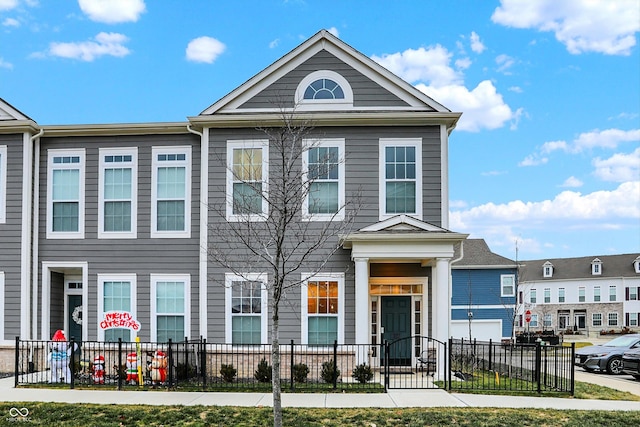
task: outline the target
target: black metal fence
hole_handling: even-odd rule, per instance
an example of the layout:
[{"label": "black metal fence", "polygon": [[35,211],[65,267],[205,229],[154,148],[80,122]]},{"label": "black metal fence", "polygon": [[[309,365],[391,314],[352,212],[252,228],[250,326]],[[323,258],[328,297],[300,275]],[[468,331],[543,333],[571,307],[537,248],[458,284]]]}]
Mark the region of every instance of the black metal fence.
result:
[{"label": "black metal fence", "polygon": [[[243,346],[207,343],[204,339],[189,341],[161,343],[143,342],[108,342],[86,341],[78,344],[70,340],[61,357],[54,341],[17,340],[15,356],[15,386],[51,383],[67,384],[70,388],[85,387],[129,389],[162,387],[180,390],[271,390],[272,361],[272,345]],[[288,344],[280,345],[280,374],[282,389],[296,391],[360,389],[384,390],[383,369],[378,362],[379,346],[348,344],[321,346],[298,345],[292,341]]]},{"label": "black metal fence", "polygon": [[458,340],[450,339],[449,344],[449,363],[451,367],[448,388],[455,391],[470,390],[496,390],[539,393],[550,391],[574,394],[574,370],[575,344],[569,346],[533,344],[516,344],[491,341],[487,342]]}]

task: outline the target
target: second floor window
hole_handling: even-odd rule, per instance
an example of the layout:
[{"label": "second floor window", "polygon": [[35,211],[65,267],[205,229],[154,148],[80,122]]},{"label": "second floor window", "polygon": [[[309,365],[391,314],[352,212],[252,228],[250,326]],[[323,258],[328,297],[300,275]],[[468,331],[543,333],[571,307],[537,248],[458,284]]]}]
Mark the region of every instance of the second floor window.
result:
[{"label": "second floor window", "polygon": [[558,302],[563,303],[565,302],[565,288],[559,288],[558,293]]},{"label": "second floor window", "polygon": [[152,237],[190,237],[190,218],[191,166],[191,147],[152,147],[154,173],[152,187],[153,191],[152,214]]},{"label": "second floor window", "polygon": [[137,149],[100,149],[100,178],[99,196],[100,200],[99,219],[99,237],[120,238],[126,237],[135,238],[136,234],[137,190]]},{"label": "second floor window", "polygon": [[48,193],[47,238],[84,238],[84,172],[85,154],[84,150],[48,150]]},{"label": "second floor window", "polygon": [[584,287],[579,287],[578,292],[578,302],[585,302],[586,300],[586,291]]},{"label": "second floor window", "polygon": [[515,275],[501,275],[501,297],[508,297],[515,296]]},{"label": "second floor window", "polygon": [[609,287],[609,301],[611,302],[615,302],[617,299],[617,289],[615,285],[613,285]]},{"label": "second floor window", "polygon": [[380,139],[380,153],[381,157],[380,172],[381,181],[380,186],[380,199],[381,219],[387,218],[400,214],[406,214],[422,219],[422,144],[420,139]]},{"label": "second floor window", "polygon": [[302,142],[310,147],[303,158],[303,169],[308,185],[308,192],[303,209],[303,216],[309,219],[323,220],[338,219],[344,219],[344,162],[343,158],[344,148],[344,139],[332,139],[319,141],[311,140]]},{"label": "second floor window", "polygon": [[537,290],[535,289],[531,289],[530,294],[530,303],[533,304],[537,303]]},{"label": "second floor window", "polygon": [[544,291],[544,303],[550,303],[551,301],[551,289],[549,288],[545,288]]},{"label": "second floor window", "polygon": [[594,302],[600,302],[601,300],[601,291],[600,286],[596,286],[595,288],[594,286]]},{"label": "second floor window", "polygon": [[7,145],[0,145],[0,223],[4,223],[6,220],[6,204],[7,182],[7,171],[6,171],[8,162],[7,161]]},{"label": "second floor window", "polygon": [[268,149],[268,140],[256,140],[254,141],[229,141],[227,145],[227,219],[231,221],[252,220],[263,220],[267,212]]}]

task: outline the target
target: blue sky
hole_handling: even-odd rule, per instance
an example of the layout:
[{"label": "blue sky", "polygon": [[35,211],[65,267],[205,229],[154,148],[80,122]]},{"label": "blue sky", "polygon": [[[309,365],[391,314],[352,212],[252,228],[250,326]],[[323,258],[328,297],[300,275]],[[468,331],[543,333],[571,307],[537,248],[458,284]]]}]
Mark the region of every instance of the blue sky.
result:
[{"label": "blue sky", "polygon": [[0,0],[0,97],[41,124],[67,124],[180,121],[197,114],[321,29],[327,29],[454,111],[464,113],[450,140],[450,229],[486,239],[493,251],[513,259],[526,259],[640,253],[640,14],[639,0],[366,1],[302,0],[209,1],[127,0]]}]

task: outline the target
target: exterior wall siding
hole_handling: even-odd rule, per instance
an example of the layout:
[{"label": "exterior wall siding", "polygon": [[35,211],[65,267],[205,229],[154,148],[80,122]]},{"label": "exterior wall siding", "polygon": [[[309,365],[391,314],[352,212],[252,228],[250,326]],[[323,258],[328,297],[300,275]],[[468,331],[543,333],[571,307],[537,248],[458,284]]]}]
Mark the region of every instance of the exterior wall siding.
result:
[{"label": "exterior wall siding", "polygon": [[0,308],[0,315],[4,315],[4,339],[9,340],[20,334],[21,278],[21,250],[22,244],[21,240],[23,175],[23,134],[0,135],[0,145],[7,145],[6,204],[6,223],[0,223],[0,269],[5,275],[5,302],[4,307]]},{"label": "exterior wall siding", "polygon": [[494,305],[498,304],[509,305],[515,304],[515,297],[501,297],[501,290],[500,275],[515,274],[515,269],[494,269],[478,270],[454,269],[452,272],[452,306],[467,305],[477,306],[486,305]]},{"label": "exterior wall siding", "polygon": [[[194,135],[187,133],[183,135],[166,135],[63,138],[43,138],[41,145],[40,167],[39,230],[39,262],[88,262],[88,283],[83,285],[89,288],[88,314],[85,314],[85,323],[89,328],[89,339],[96,339],[98,330],[97,321],[97,274],[137,274],[137,316],[142,325],[140,339],[150,339],[150,274],[189,274],[191,283],[191,323],[188,327],[192,337],[198,337],[198,294],[199,280],[198,269],[199,249],[200,171],[200,140]],[[152,150],[153,146],[191,146],[191,169],[191,238],[151,238],[151,204]],[[137,239],[98,239],[98,202],[99,148],[138,147],[138,194]],[[86,148],[85,185],[85,238],[72,240],[46,239],[47,197],[47,162],[49,149],[78,148]],[[62,308],[52,301],[52,318],[54,307]],[[38,277],[38,283],[42,284],[42,277]]]},{"label": "exterior wall siding", "polygon": [[[364,107],[407,106],[406,102],[401,100],[395,95],[360,73],[350,66],[326,51],[321,51],[272,84],[260,93],[242,105],[240,109],[255,108],[265,108],[270,109],[278,107],[294,108],[293,94],[301,80],[312,72],[319,70],[331,70],[340,74],[348,81],[352,88],[354,96],[354,107]],[[282,105],[274,105],[274,100],[280,101]]]}]

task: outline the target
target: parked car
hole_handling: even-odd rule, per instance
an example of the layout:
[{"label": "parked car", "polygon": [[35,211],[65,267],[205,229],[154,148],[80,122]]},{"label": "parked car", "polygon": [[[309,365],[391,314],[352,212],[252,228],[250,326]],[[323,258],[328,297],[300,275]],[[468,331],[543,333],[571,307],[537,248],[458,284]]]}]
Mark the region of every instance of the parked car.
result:
[{"label": "parked car", "polygon": [[632,375],[636,380],[640,381],[640,348],[636,348],[625,352],[622,359],[623,365],[622,371],[626,374]]},{"label": "parked car", "polygon": [[602,345],[590,346],[584,347],[577,350],[574,364],[589,372],[606,372],[610,374],[621,374],[623,369],[622,358],[624,352],[631,349],[640,348],[640,334],[627,334],[614,339]]}]

